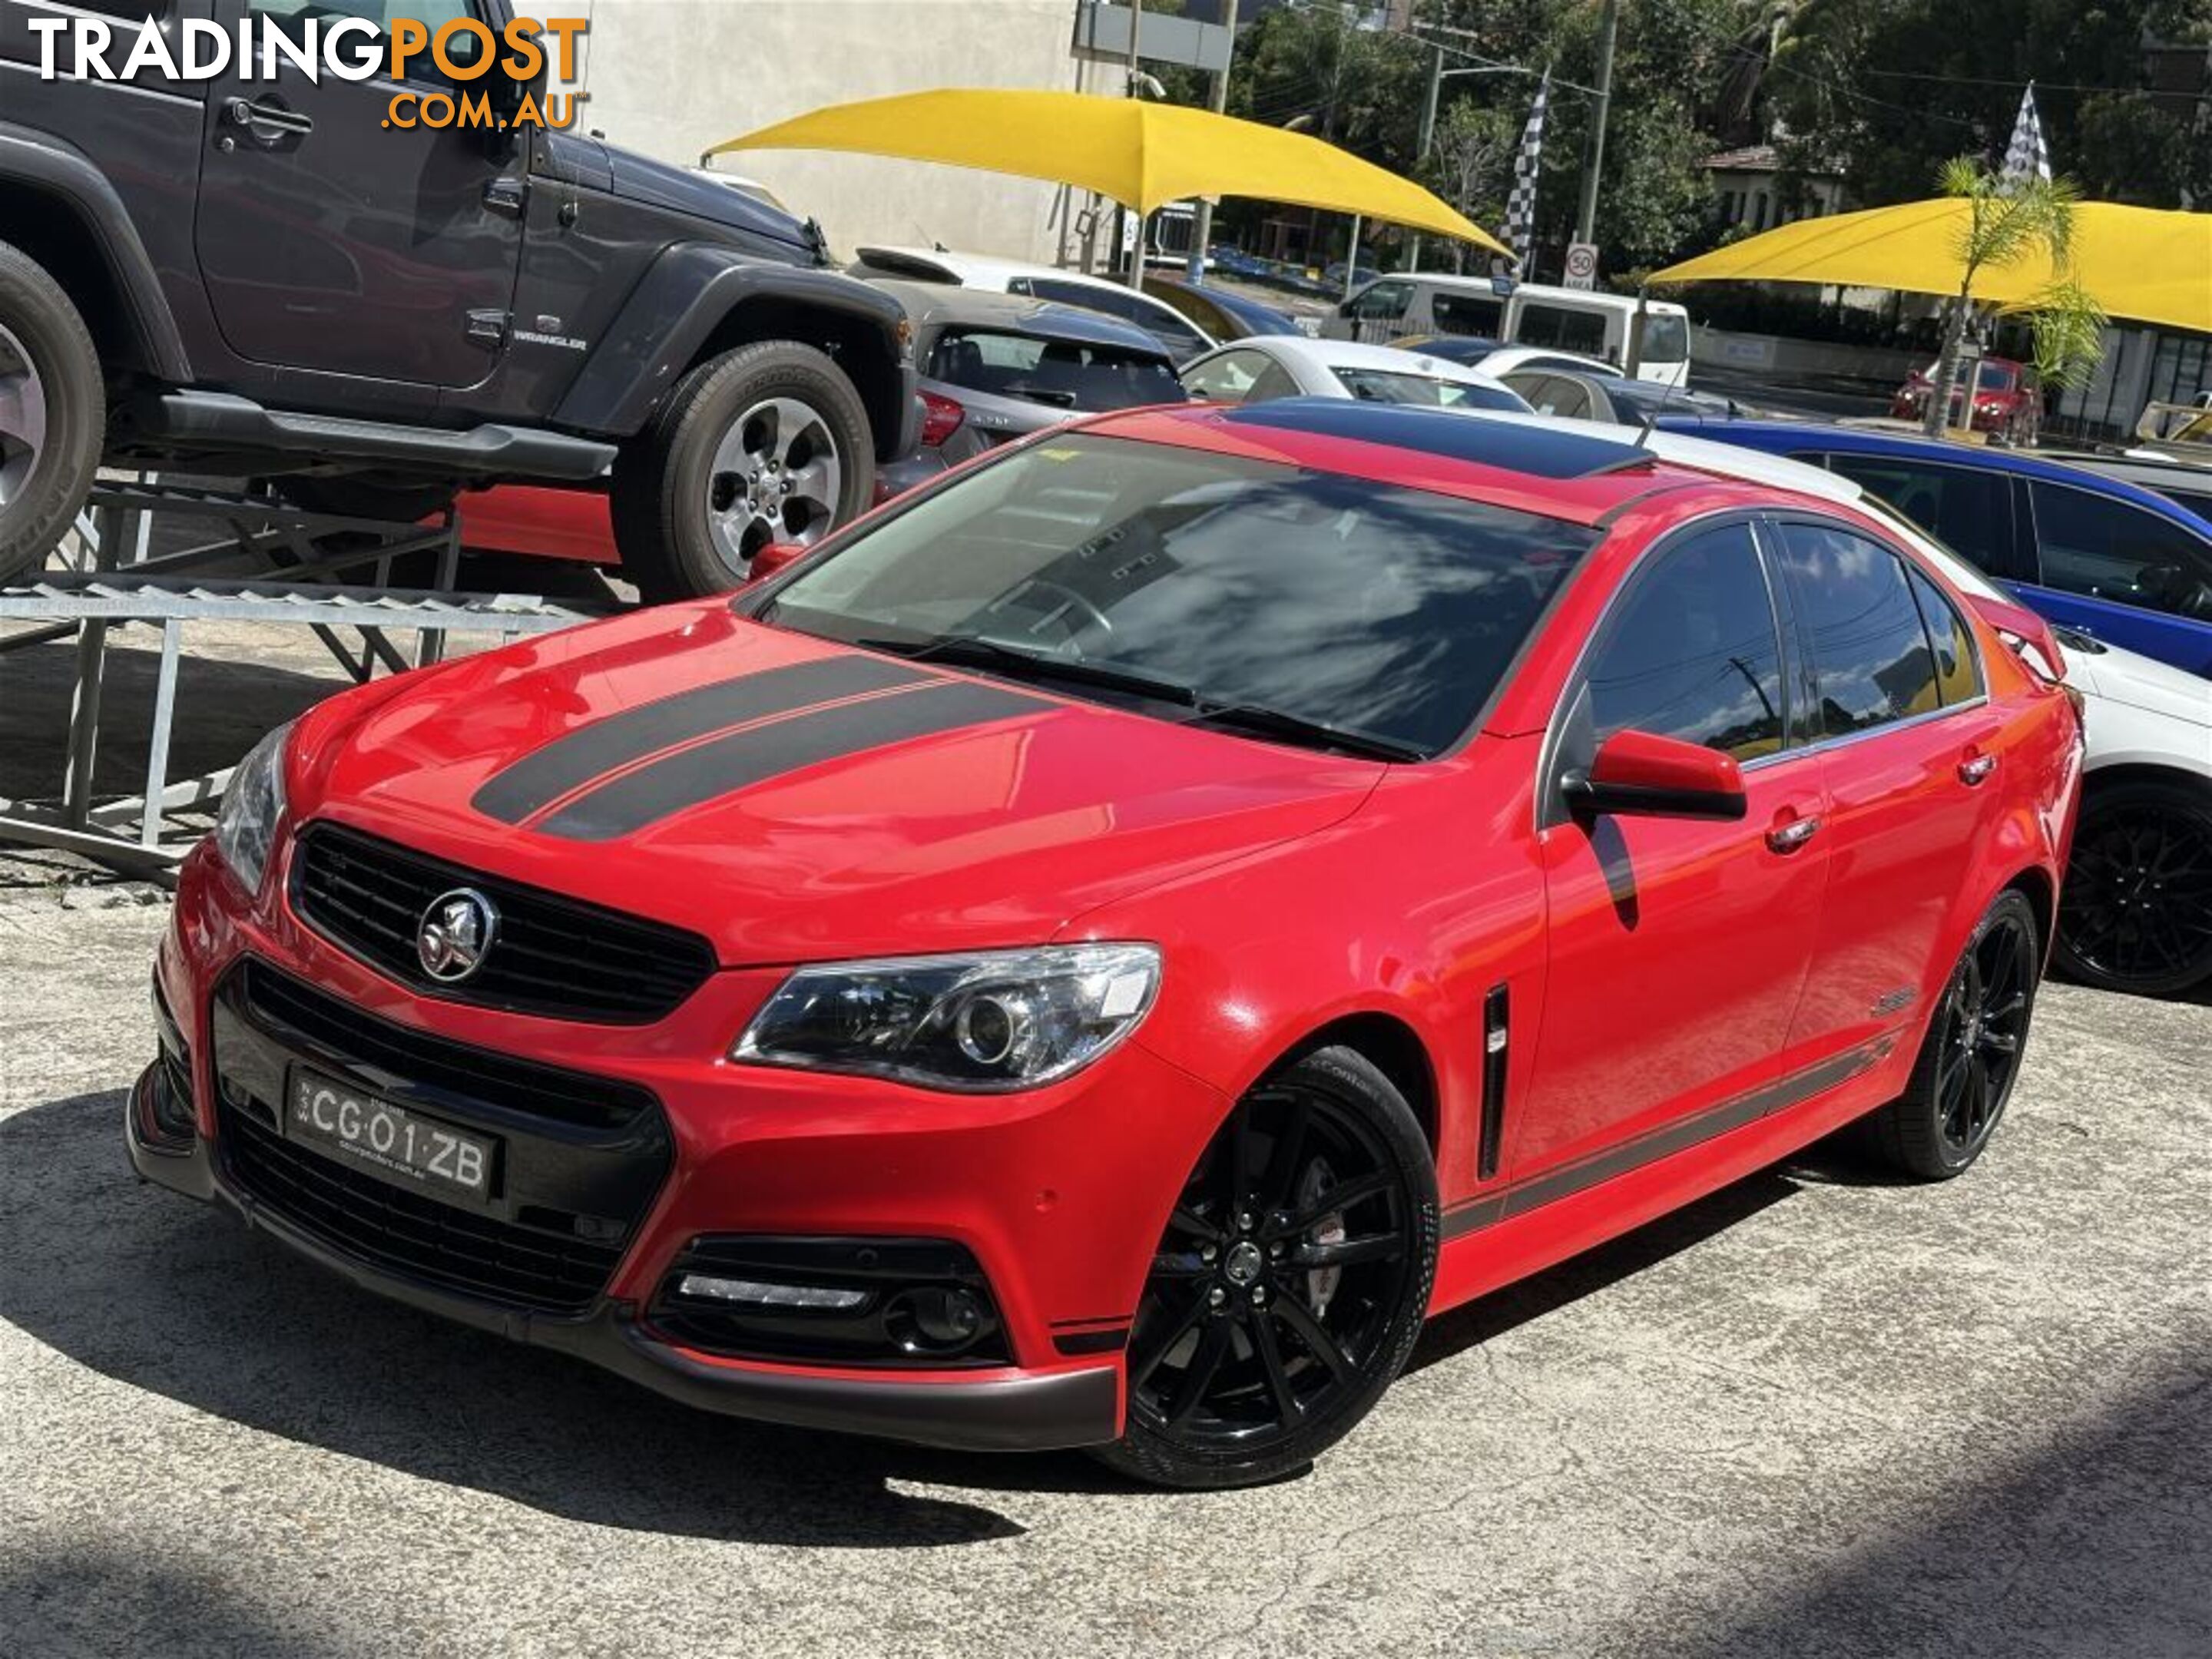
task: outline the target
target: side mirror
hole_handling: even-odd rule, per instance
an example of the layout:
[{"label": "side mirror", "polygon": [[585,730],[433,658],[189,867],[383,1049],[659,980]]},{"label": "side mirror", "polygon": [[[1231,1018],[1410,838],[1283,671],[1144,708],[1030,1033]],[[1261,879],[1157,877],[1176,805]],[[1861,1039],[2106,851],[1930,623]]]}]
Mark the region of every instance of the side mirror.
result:
[{"label": "side mirror", "polygon": [[1733,757],[1702,745],[1632,729],[1620,732],[1603,741],[1589,769],[1571,771],[1561,781],[1568,805],[1577,812],[1737,820],[1746,817],[1747,805],[1738,763]]},{"label": "side mirror", "polygon": [[748,586],[763,581],[777,574],[811,550],[805,545],[795,543],[769,543],[754,554],[745,581]]}]

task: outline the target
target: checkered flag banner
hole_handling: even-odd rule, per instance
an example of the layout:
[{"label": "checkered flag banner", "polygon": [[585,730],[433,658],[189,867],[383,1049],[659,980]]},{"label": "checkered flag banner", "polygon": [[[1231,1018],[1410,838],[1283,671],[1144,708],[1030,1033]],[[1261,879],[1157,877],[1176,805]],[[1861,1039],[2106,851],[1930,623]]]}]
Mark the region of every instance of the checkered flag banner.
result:
[{"label": "checkered flag banner", "polygon": [[2049,155],[2035,100],[2033,85],[2031,82],[2025,90],[2000,173],[2001,179],[2008,181],[2034,177],[2048,183],[2052,176]]},{"label": "checkered flag banner", "polygon": [[1504,229],[1505,240],[1523,268],[1527,267],[1533,245],[1540,163],[1548,100],[1549,71],[1545,75],[1523,132],[1515,165],[1514,183],[1506,204]]}]

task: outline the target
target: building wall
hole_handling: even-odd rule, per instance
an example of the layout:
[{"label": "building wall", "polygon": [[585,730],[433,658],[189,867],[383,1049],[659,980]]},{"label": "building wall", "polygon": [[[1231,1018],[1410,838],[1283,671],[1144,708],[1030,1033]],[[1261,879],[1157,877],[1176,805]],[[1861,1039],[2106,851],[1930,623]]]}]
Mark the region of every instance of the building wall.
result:
[{"label": "building wall", "polygon": [[[610,141],[676,164],[694,164],[711,145],[823,105],[947,86],[1073,89],[1073,0],[596,0],[581,75],[589,94],[580,125],[602,130]],[[1047,220],[1057,192],[1053,186],[1011,177],[878,157],[760,149],[718,156],[714,167],[761,179],[797,213],[818,218],[839,254],[866,242],[928,243],[1017,258],[1050,259],[1059,238]]]}]

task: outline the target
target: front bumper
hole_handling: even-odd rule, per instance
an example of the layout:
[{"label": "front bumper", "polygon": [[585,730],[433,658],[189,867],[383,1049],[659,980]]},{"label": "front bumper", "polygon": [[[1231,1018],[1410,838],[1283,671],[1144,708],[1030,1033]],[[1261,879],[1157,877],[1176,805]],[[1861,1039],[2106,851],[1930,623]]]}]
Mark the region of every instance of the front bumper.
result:
[{"label": "front bumper", "polygon": [[[252,904],[205,850],[187,861],[155,980],[190,1054],[191,1134],[163,1146],[150,1092],[173,1086],[177,1065],[152,1066],[133,1095],[126,1130],[131,1163],[144,1179],[233,1211],[252,1226],[363,1288],[510,1338],[573,1353],[691,1405],[763,1420],[974,1449],[1036,1449],[1105,1443],[1121,1432],[1123,1346],[1163,1218],[1224,1106],[1212,1091],[1131,1042],[1068,1083],[1018,1097],[944,1097],[876,1081],[729,1065],[722,1051],[781,974],[720,973],[665,1022],[617,1030],[500,1013],[417,997],[308,932],[274,896]],[[666,1167],[601,1288],[568,1307],[526,1306],[416,1275],[271,1200],[266,1182],[240,1180],[234,1105],[219,1097],[217,1075],[236,1019],[228,991],[244,963],[269,966],[388,1024],[650,1090],[664,1115]],[[687,1247],[703,1237],[730,1234],[943,1238],[969,1251],[989,1283],[1011,1359],[967,1367],[814,1364],[703,1352],[655,1328],[655,1295]],[[356,1074],[410,1103],[406,1080],[368,1067]],[[435,1109],[495,1133],[514,1132],[495,1113],[471,1121],[449,1100]],[[291,1050],[284,1057],[326,1065],[325,1052]]]},{"label": "front bumper", "polygon": [[653,1336],[629,1305],[609,1299],[582,1316],[562,1317],[494,1305],[372,1267],[304,1231],[272,1207],[259,1204],[217,1176],[212,1143],[199,1138],[184,1152],[160,1150],[143,1133],[148,1091],[163,1086],[158,1066],[149,1066],[133,1091],[125,1127],[131,1162],[140,1176],[179,1193],[228,1208],[251,1226],[362,1289],[504,1337],[571,1354],[697,1408],[801,1428],[838,1431],[973,1451],[1040,1449],[1104,1443],[1119,1433],[1119,1367],[1098,1366],[1040,1374],[1000,1372],[975,1379],[811,1373],[791,1368],[739,1365],[691,1353]]}]

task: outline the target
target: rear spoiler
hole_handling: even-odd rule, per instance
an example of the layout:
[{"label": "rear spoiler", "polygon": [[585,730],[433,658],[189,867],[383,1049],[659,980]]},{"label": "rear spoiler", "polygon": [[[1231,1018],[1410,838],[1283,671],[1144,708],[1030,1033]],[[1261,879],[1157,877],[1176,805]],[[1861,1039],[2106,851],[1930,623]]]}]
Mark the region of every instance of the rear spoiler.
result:
[{"label": "rear spoiler", "polygon": [[1984,622],[1996,629],[2025,656],[2029,653],[2041,660],[2030,663],[2053,683],[2063,683],[2065,677],[2065,657],[2056,636],[2042,616],[2021,605],[1991,597],[1969,593],[1963,597]]}]

